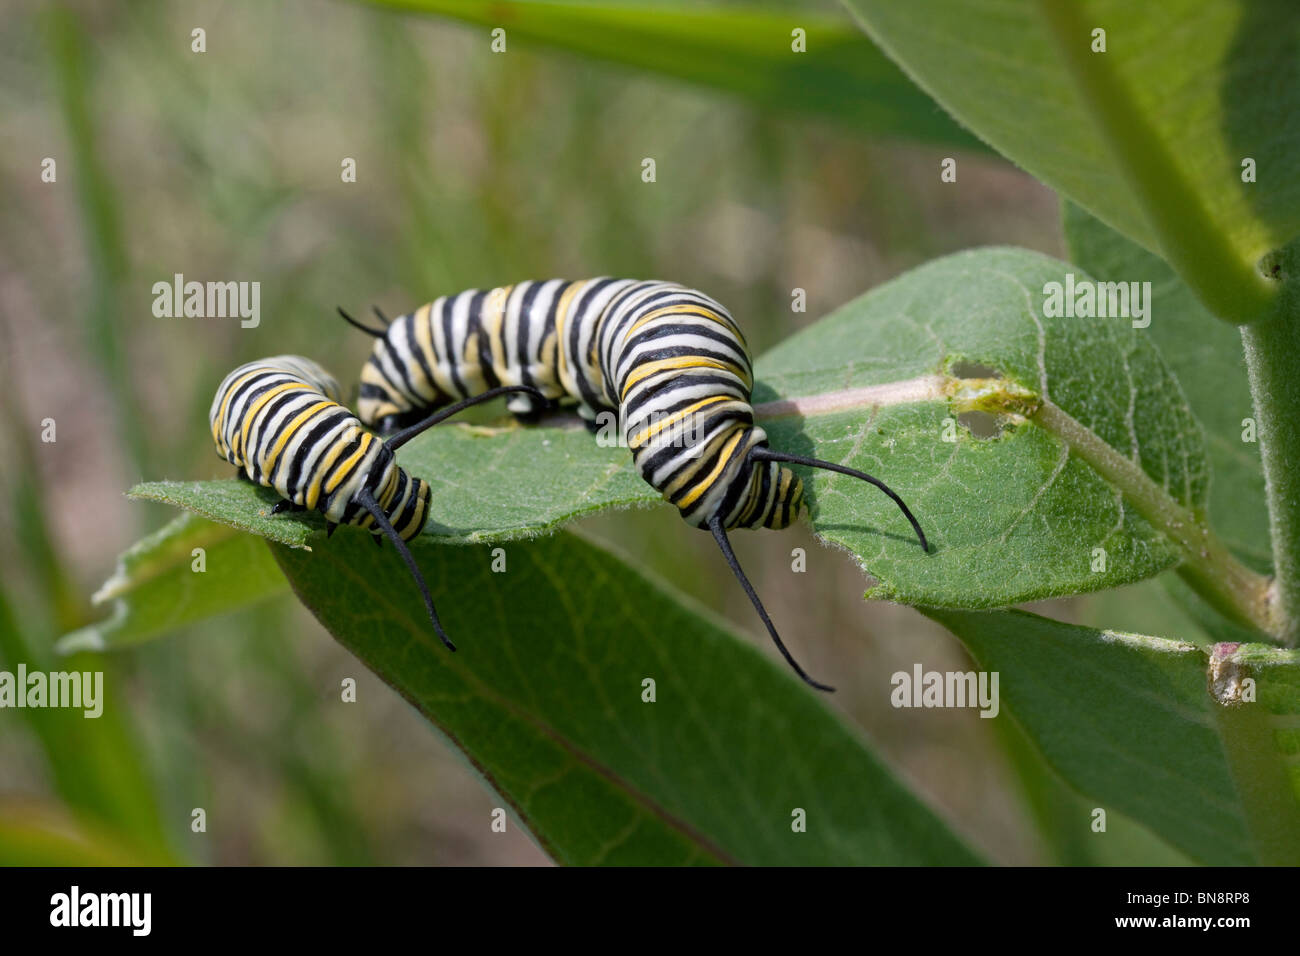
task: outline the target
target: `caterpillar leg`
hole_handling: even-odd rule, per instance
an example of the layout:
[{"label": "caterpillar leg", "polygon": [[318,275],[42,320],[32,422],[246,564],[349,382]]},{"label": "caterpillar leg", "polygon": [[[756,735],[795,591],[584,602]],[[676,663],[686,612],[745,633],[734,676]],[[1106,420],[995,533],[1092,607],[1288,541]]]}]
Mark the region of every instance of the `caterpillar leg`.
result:
[{"label": "caterpillar leg", "polygon": [[307,510],[305,505],[301,505],[286,499],[282,499],[273,506],[270,512],[272,516],[287,512],[299,512]]},{"label": "caterpillar leg", "polygon": [[804,682],[817,689],[828,692],[833,692],[834,688],[812,679],[795,660],[784,644],[754,589],[738,563],[731,546],[720,516],[716,515],[708,520],[708,526],[733,573],[743,588],[764,624],[776,646],[787,662],[801,678]]},{"label": "caterpillar leg", "polygon": [[521,397],[520,399],[507,402],[506,408],[520,424],[529,425],[537,424],[545,416],[560,408],[561,403],[555,399],[547,399],[539,401],[526,397]]}]

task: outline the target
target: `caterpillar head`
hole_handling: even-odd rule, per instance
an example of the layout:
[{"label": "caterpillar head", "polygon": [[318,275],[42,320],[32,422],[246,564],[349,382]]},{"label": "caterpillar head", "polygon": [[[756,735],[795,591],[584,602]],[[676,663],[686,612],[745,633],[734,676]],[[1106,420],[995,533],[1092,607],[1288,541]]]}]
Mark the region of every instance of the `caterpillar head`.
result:
[{"label": "caterpillar head", "polygon": [[[398,464],[393,449],[380,440],[374,440],[375,455],[357,490],[352,494],[345,519],[348,523],[368,525],[373,535],[388,534],[375,511],[379,511],[391,526],[396,536],[403,541],[410,541],[419,534],[428,518],[430,487],[425,480],[413,476]],[[373,503],[374,507],[366,504],[367,500]]]},{"label": "caterpillar head", "polygon": [[402,540],[409,541],[419,534],[428,519],[428,507],[431,489],[429,483],[423,479],[411,477],[404,469],[397,468],[398,482],[395,492],[384,508],[390,522]]},{"label": "caterpillar head", "polygon": [[[803,483],[797,474],[780,462],[760,459],[757,454],[766,449],[766,434],[761,427],[744,425],[741,440],[732,446],[728,460],[719,464],[713,480],[704,485],[702,493],[682,515],[703,528],[712,516],[720,517],[725,528],[786,528],[797,519],[803,500]],[[704,464],[707,468],[710,461],[706,457]]]},{"label": "caterpillar head", "polygon": [[761,527],[778,530],[786,528],[796,520],[803,505],[803,484],[801,479],[794,471],[777,462],[769,461],[752,462],[749,482],[751,498],[757,503],[753,518],[744,526],[751,527]]}]

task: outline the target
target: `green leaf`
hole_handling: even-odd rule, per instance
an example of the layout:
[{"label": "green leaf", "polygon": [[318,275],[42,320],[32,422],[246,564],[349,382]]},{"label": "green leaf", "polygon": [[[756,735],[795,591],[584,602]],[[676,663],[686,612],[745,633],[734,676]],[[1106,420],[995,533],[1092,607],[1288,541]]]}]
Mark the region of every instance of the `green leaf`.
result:
[{"label": "green leaf", "polygon": [[[1293,768],[1290,788],[1281,782],[1286,755],[1294,762],[1300,694],[1300,653],[1257,645],[1227,647],[1235,677],[1253,676],[1260,688],[1258,702],[1223,705],[1207,691],[1207,653],[1188,643],[1064,624],[1021,611],[974,612],[924,608],[925,613],[959,635],[983,670],[998,672],[1002,702],[1058,772],[1079,791],[1138,820],[1197,861],[1222,865],[1300,860],[1300,812]],[[1078,819],[1080,830],[1090,827],[1090,818]]]},{"label": "green leaf", "polygon": [[[512,423],[502,427],[474,426],[451,423],[432,430],[403,449],[400,458],[403,465],[431,483],[431,520],[423,532],[452,543],[473,543],[529,536],[547,532],[574,518],[606,508],[653,504],[661,499],[630,466],[630,456],[626,449],[598,447],[591,434],[574,417],[561,427],[525,428]],[[324,520],[315,514],[269,515],[279,498],[275,492],[239,479],[197,482],[155,482],[138,485],[129,492],[131,497],[177,505],[211,519],[292,547],[309,549],[323,538]]]},{"label": "green leaf", "polygon": [[[879,476],[909,502],[930,537],[933,553],[923,554],[894,504],[869,485],[826,472],[805,473],[814,528],[823,539],[848,549],[878,582],[872,596],[925,605],[989,607],[1112,587],[1156,574],[1181,560],[1196,563],[1229,604],[1240,597],[1250,620],[1262,601],[1263,585],[1238,569],[1198,523],[1206,498],[1206,465],[1200,434],[1173,376],[1147,338],[1130,335],[1127,320],[1049,318],[1042,315],[1043,289],[1079,268],[1021,250],[985,249],[937,260],[858,298],[767,354],[758,362],[757,410],[775,448],[854,466]],[[626,449],[602,448],[580,427],[441,427],[411,442],[400,454],[404,466],[433,484],[428,536],[454,542],[497,540],[545,532],[579,514],[659,500],[634,472]],[[174,504],[296,548],[323,541],[321,518],[315,514],[267,516],[276,494],[243,481],[144,484],[131,494]],[[978,410],[997,414],[1007,427],[998,437],[979,440],[954,420]],[[1097,563],[1096,548],[1105,549],[1105,569]]]},{"label": "green leaf", "polygon": [[1214,319],[1164,261],[1106,226],[1073,203],[1064,203],[1063,220],[1072,259],[1101,281],[1151,281],[1150,327],[1132,330],[1134,336],[1150,336],[1177,376],[1192,411],[1204,429],[1211,477],[1208,503],[1210,522],[1222,540],[1249,565],[1262,573],[1271,572],[1268,520],[1259,444],[1243,442],[1244,419],[1253,418],[1254,412],[1239,330]]},{"label": "green leaf", "polygon": [[[972,863],[978,861],[935,815],[904,789],[844,724],[788,672],[711,618],[602,549],[566,534],[507,548],[505,573],[493,573],[487,548],[440,548],[426,536],[412,543],[448,632],[461,649],[451,654],[435,638],[419,596],[391,547],[376,552],[365,534],[347,527],[314,553],[277,545],[272,548],[298,595],[339,641],[407,699],[463,753],[549,854],[560,862],[576,864],[831,864]],[[795,809],[806,811],[807,833],[791,829]],[[645,679],[655,680],[655,702],[643,701]]]},{"label": "green leaf", "polygon": [[1113,808],[1107,810],[1106,839],[1100,841],[1089,825],[1081,826],[1081,822],[1091,823],[1091,813],[1095,804],[1063,780],[1012,717],[998,721],[995,727],[1008,760],[1018,780],[1027,808],[1034,819],[1049,862],[1055,865],[1081,866],[1184,866],[1193,864],[1192,860],[1152,833],[1149,829]]},{"label": "green leaf", "polygon": [[[913,6],[890,0],[845,0],[877,43],[950,112],[1006,156],[1125,235],[1164,257],[1216,316],[1238,322],[1256,318],[1273,303],[1276,284],[1265,281],[1256,263],[1300,233],[1300,179],[1291,173],[1300,148],[1300,60],[1296,55],[1300,26],[1289,0],[1172,0],[1140,4],[1119,0],[934,0],[920,17]],[[1242,182],[1242,160],[1249,157],[1257,163],[1257,183]],[[1106,52],[1092,52],[1093,29],[1105,29]]]},{"label": "green leaf", "polygon": [[[1199,432],[1181,399],[1177,383],[1150,343],[1127,335],[1128,320],[1052,318],[1043,315],[1044,286],[1077,269],[1026,251],[989,248],[936,260],[859,298],[766,354],[758,367],[768,385],[780,395],[823,396],[797,406],[808,410],[802,420],[765,423],[775,447],[854,465],[887,480],[913,507],[934,544],[934,554],[921,554],[901,533],[888,500],[839,476],[814,476],[814,525],[820,536],[853,552],[881,583],[872,596],[929,605],[990,607],[1110,587],[1157,573],[1180,559],[1166,528],[1158,530],[1129,493],[1145,475],[1168,501],[1195,512],[1205,500],[1205,466]],[[1048,403],[1067,412],[1087,433],[1079,437],[1104,446],[1129,464],[1125,496],[1039,416]],[[993,412],[1007,424],[1000,437],[981,439],[945,421],[970,411]],[[940,371],[942,396],[909,401],[908,389]],[[876,389],[877,404],[853,398],[858,389]],[[1106,570],[1094,570],[1094,548],[1106,550]],[[888,404],[893,392],[903,392],[900,404]]]},{"label": "green leaf", "polygon": [[[936,144],[984,152],[986,147],[946,115],[845,19],[804,11],[779,12],[732,6],[680,6],[638,3],[589,3],[509,2],[505,0],[370,0],[374,5],[399,11],[443,15],[484,27],[481,50],[488,56],[490,47],[489,29],[504,28],[509,50],[520,40],[657,73],[742,96],[763,108],[832,119],[860,130],[902,136]],[[806,52],[794,52],[792,30],[806,30]]]},{"label": "green leaf", "polygon": [[[112,603],[111,617],[63,636],[55,648],[62,653],[119,647],[143,642],[178,627],[243,607],[287,590],[287,583],[260,540],[186,513],[121,555],[115,573],[92,598],[96,605]],[[196,571],[194,549],[202,549],[203,572]]]}]

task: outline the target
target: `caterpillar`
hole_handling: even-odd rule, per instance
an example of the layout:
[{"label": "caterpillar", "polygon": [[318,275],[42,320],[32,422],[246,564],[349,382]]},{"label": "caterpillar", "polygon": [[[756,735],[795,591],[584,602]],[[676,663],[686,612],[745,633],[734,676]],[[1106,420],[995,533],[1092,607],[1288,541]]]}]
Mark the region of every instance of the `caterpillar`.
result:
[{"label": "caterpillar", "polygon": [[395,451],[415,436],[469,406],[507,393],[536,391],[526,386],[497,387],[443,408],[384,440],[372,435],[341,402],[337,381],[314,361],[298,356],[283,355],[243,364],[227,375],[217,390],[208,416],[217,454],[239,469],[241,476],[254,483],[274,489],[283,499],[272,508],[272,515],[288,511],[319,510],[326,518],[328,537],[342,523],[370,529],[377,545],[387,536],[405,562],[423,598],[436,634],[450,650],[456,649],[443,630],[426,583],[405,542],[415,537],[428,521],[429,483],[409,475],[396,461]]},{"label": "caterpillar", "polygon": [[782,656],[805,683],[826,692],[834,689],[811,678],[790,654],[734,554],[727,532],[737,528],[786,528],[803,506],[803,482],[788,464],[831,470],[869,482],[889,496],[906,516],[924,551],[929,545],[918,522],[902,499],[879,478],[835,463],[774,451],[755,419],[750,401],[753,384],[752,364],[744,335],[726,308],[705,293],[668,282],[602,277],[577,281],[529,281],[491,290],[472,290],[440,298],[390,322],[376,309],[384,328],[368,327],[340,309],[341,317],[377,340],[361,374],[358,408],[360,420],[381,431],[401,427],[432,409],[504,386],[528,386],[543,396],[513,395],[506,407],[521,418],[532,419],[548,407],[572,402],[591,427],[602,413],[614,412],[639,474],[694,526],[709,530]]}]

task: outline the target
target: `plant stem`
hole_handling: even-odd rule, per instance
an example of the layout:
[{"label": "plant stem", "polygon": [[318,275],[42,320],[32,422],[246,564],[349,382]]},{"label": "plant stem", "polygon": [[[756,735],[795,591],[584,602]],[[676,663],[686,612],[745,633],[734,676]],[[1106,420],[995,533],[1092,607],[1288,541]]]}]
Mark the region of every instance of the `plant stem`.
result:
[{"label": "plant stem", "polygon": [[1296,307],[1297,294],[1289,293],[1273,317],[1241,328],[1255,412],[1257,433],[1264,473],[1274,564],[1274,580],[1271,593],[1273,614],[1281,641],[1294,648],[1300,635],[1300,308]]}]

